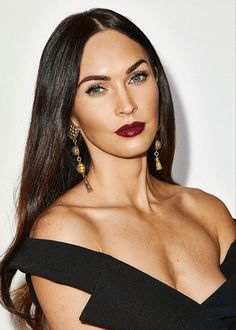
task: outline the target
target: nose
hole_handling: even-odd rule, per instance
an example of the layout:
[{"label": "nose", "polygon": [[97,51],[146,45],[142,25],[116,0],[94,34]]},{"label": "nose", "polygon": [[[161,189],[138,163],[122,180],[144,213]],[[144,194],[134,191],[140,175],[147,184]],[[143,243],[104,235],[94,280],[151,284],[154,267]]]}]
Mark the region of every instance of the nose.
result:
[{"label": "nose", "polygon": [[125,88],[120,88],[117,92],[117,102],[116,113],[117,115],[128,114],[132,113],[137,107],[137,106],[133,100],[132,99],[128,92]]}]

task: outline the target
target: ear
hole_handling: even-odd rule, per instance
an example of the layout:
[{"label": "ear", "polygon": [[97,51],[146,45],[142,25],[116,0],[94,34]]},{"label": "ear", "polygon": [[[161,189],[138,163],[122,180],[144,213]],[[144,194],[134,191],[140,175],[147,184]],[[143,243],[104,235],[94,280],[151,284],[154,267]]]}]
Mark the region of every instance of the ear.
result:
[{"label": "ear", "polygon": [[70,121],[75,125],[79,127],[80,126],[78,120],[73,113],[70,117]]}]

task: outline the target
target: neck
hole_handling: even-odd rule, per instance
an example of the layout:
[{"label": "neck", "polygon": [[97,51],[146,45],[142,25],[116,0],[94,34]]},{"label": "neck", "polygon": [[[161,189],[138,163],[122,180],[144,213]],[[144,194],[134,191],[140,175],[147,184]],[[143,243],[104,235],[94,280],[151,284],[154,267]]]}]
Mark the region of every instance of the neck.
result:
[{"label": "neck", "polygon": [[133,206],[143,211],[152,212],[151,202],[155,199],[155,186],[153,182],[157,180],[150,175],[147,166],[147,154],[134,158],[121,158],[108,154],[103,155],[102,160],[92,160],[88,175],[88,179],[96,195],[99,196],[110,205],[117,206]]}]

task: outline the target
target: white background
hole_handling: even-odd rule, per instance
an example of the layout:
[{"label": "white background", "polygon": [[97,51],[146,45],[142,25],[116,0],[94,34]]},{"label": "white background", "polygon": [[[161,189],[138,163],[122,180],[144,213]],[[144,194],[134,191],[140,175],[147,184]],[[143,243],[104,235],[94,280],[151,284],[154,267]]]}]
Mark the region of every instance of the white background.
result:
[{"label": "white background", "polygon": [[[235,218],[235,115],[234,110],[235,68],[234,29],[235,19],[234,0],[166,0],[144,1],[131,0],[127,1],[99,1],[45,0],[35,1],[29,0],[13,1],[0,1],[0,130],[1,134],[0,145],[0,236],[0,255],[6,249],[14,234],[14,202],[13,193],[18,185],[30,116],[37,70],[42,50],[51,33],[63,18],[71,14],[95,7],[103,7],[115,10],[128,17],[143,30],[155,47],[166,72],[172,92],[176,114],[177,134],[177,146],[174,167],[174,178],[184,185],[198,187],[217,196],[224,201],[231,213]],[[6,312],[0,306],[0,327],[5,330],[13,329]]]}]

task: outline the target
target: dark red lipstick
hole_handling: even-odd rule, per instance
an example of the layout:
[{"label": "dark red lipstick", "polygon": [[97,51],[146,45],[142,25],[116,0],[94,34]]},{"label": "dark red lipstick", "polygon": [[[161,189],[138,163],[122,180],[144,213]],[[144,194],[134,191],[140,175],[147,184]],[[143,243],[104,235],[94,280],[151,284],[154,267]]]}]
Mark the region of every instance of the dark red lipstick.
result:
[{"label": "dark red lipstick", "polygon": [[139,134],[143,131],[145,124],[144,122],[134,121],[136,122],[130,123],[132,124],[125,125],[121,127],[116,131],[114,132],[117,134],[124,137],[131,137],[135,136]]}]

